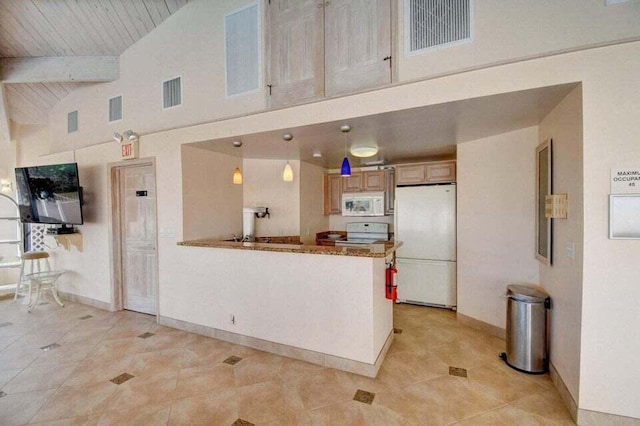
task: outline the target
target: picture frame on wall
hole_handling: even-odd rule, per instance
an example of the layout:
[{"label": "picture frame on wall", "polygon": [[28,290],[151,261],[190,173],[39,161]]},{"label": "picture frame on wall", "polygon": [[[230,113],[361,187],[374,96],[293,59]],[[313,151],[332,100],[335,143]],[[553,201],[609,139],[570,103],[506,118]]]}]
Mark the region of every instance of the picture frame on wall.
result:
[{"label": "picture frame on wall", "polygon": [[541,262],[547,265],[552,265],[552,219],[545,216],[545,197],[552,194],[552,139],[548,139],[536,147],[536,258]]}]

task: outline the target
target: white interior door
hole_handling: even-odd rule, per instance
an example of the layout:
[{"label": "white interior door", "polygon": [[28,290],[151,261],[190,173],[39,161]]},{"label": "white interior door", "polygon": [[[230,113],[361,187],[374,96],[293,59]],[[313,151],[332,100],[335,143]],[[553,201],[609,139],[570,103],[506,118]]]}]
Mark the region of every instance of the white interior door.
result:
[{"label": "white interior door", "polygon": [[397,277],[398,287],[398,300],[401,302],[450,307],[456,306],[456,262],[419,260],[396,258],[398,273]]},{"label": "white interior door", "polygon": [[157,280],[157,240],[155,172],[152,165],[142,165],[121,168],[119,175],[120,204],[121,260],[123,307],[130,310],[152,314],[156,314]]}]

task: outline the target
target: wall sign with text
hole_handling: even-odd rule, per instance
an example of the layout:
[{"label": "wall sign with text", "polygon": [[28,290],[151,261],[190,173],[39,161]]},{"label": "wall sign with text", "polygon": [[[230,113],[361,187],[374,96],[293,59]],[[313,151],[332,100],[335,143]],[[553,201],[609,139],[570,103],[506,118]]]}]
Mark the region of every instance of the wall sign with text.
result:
[{"label": "wall sign with text", "polygon": [[611,194],[640,193],[640,167],[638,168],[611,169]]},{"label": "wall sign with text", "polygon": [[138,141],[129,141],[120,143],[121,153],[121,159],[125,160],[138,158]]}]

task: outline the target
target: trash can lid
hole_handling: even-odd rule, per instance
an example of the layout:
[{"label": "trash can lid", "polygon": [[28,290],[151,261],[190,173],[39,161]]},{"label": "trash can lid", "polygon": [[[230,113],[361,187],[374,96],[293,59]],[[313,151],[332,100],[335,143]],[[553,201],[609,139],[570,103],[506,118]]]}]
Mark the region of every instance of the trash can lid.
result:
[{"label": "trash can lid", "polygon": [[507,295],[517,300],[527,302],[544,302],[548,297],[549,299],[549,294],[541,288],[536,286],[528,285],[516,284],[512,284],[507,286]]}]

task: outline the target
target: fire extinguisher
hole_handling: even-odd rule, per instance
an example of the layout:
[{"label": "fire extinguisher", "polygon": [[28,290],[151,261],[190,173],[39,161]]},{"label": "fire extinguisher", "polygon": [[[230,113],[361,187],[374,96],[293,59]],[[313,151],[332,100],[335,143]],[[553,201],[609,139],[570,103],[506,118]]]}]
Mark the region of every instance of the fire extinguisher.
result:
[{"label": "fire extinguisher", "polygon": [[396,279],[397,279],[396,275],[398,271],[396,266],[391,262],[386,270],[385,279],[386,298],[393,301],[397,301],[397,286]]}]

